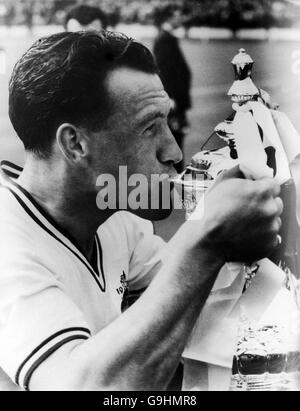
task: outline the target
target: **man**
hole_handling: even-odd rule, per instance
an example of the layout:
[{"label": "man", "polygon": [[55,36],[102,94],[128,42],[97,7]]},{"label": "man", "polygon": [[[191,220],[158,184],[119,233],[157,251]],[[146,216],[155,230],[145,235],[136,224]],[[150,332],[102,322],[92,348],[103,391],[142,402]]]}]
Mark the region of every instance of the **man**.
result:
[{"label": "man", "polygon": [[[154,44],[154,53],[160,72],[160,76],[163,83],[164,87],[172,101],[173,105],[169,118],[169,126],[180,148],[183,148],[185,134],[188,125],[187,116],[187,112],[191,107],[191,99],[190,92],[192,75],[185,57],[180,47],[179,40],[174,34],[174,30],[180,26],[180,18],[179,13],[174,12],[172,7],[166,7],[157,11],[155,15],[155,22],[159,32]],[[175,166],[178,172],[182,172],[184,167],[183,160]]]},{"label": "man", "polygon": [[80,5],[72,8],[67,14],[65,18],[65,27],[66,31],[77,32],[75,31],[96,30],[98,31],[107,28],[107,17],[103,11],[100,8],[87,5]]},{"label": "man", "polygon": [[35,5],[33,1],[29,1],[31,2],[27,2],[26,5],[24,5],[23,13],[25,21],[25,24],[28,29],[29,32],[32,33],[34,21],[35,11]]},{"label": "man", "polygon": [[[103,210],[98,208],[104,188],[99,187],[99,176],[113,176],[118,190],[123,188],[118,166],[127,166],[129,176],[143,175],[149,182],[153,174],[174,175],[174,164],[181,160],[181,153],[168,127],[169,99],[157,74],[157,68],[150,52],[142,45],[119,34],[82,32],[57,34],[36,42],[15,67],[10,84],[10,116],[12,123],[26,150],[26,161],[24,170],[7,163],[3,164],[2,186],[0,190],[0,287],[0,363],[3,373],[23,389],[34,390],[162,390],[166,388],[178,365],[188,338],[221,268],[226,261],[254,261],[267,255],[276,246],[282,208],[278,185],[270,180],[255,182],[238,179],[234,171],[225,176],[207,196],[204,219],[186,222],[166,247],[153,233],[151,223],[142,218],[159,220],[167,216],[170,210],[134,208],[128,201],[127,211],[117,212],[120,207]],[[138,301],[121,314],[121,306],[124,293],[145,290]],[[128,199],[135,189],[128,185]]]}]

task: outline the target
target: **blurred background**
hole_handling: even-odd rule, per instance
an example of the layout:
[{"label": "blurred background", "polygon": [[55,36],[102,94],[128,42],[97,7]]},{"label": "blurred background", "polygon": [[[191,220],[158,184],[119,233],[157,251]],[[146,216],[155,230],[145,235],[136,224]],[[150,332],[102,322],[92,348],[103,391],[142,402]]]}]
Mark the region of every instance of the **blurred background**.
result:
[{"label": "blurred background", "polygon": [[281,0],[88,0],[79,2],[78,0],[0,0],[0,20],[2,24],[10,25],[58,25],[62,24],[68,8],[80,3],[87,5],[99,6],[109,17],[110,24],[114,26],[121,22],[129,24],[138,23],[148,25],[153,23],[153,10],[166,4],[175,5],[185,18],[185,28],[206,26],[213,27],[227,27],[235,31],[241,28],[261,28],[297,26],[297,7],[298,0],[285,1]]},{"label": "blurred background", "polygon": [[[100,7],[107,15],[108,23],[111,29],[123,32],[140,40],[152,48],[157,32],[154,24],[157,11],[167,4],[181,16],[180,23],[175,32],[192,73],[192,86],[191,90],[192,106],[188,113],[190,127],[184,142],[185,161],[188,163],[192,155],[196,153],[211,134],[215,126],[231,114],[231,105],[227,93],[233,81],[233,72],[230,62],[241,47],[245,48],[255,61],[254,82],[269,92],[272,97],[289,116],[300,131],[300,1],[265,0],[95,0],[82,2],[71,0],[0,0],[0,159],[7,159],[22,165],[24,160],[23,148],[17,138],[8,118],[8,82],[14,64],[26,49],[39,37],[64,30],[63,25],[67,11],[78,3]],[[159,226],[158,233],[167,239],[174,233],[183,220],[183,212],[174,212],[172,217]],[[219,143],[214,139],[207,147],[213,147]]]}]

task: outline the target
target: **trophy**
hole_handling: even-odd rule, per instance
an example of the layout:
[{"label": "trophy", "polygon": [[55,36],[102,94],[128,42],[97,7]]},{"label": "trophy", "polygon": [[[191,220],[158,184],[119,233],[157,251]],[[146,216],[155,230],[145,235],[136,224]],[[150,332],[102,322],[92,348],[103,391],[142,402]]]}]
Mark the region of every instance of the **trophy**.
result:
[{"label": "trophy", "polygon": [[232,103],[233,113],[225,120],[216,126],[212,136],[216,134],[222,141],[226,143],[224,148],[216,150],[203,150],[195,155],[183,173],[176,179],[175,184],[183,187],[184,206],[189,219],[206,190],[213,185],[219,174],[223,171],[239,165],[246,178],[255,180],[266,177],[275,178],[281,185],[282,191],[281,196],[284,203],[283,224],[279,239],[280,245],[271,258],[275,263],[284,269],[288,269],[295,274],[300,274],[297,245],[294,240],[298,226],[296,218],[296,193],[294,184],[292,179],[286,154],[274,123],[270,107],[277,108],[277,105],[272,105],[270,95],[265,91],[254,84],[252,77],[254,62],[252,58],[247,54],[245,49],[241,49],[232,61],[235,76],[235,80],[228,93]]},{"label": "trophy", "polygon": [[[276,250],[269,259],[286,273],[286,289],[290,291],[297,305],[299,305],[299,299],[295,276],[299,275],[296,229],[298,225],[296,217],[296,193],[285,151],[273,121],[270,109],[271,99],[268,93],[256,87],[252,80],[252,73],[254,62],[243,48],[232,61],[236,78],[228,93],[233,103],[234,114],[231,124],[241,169],[247,178],[256,179],[264,177],[274,177],[281,183],[281,197],[285,206],[282,218],[282,225],[279,244]],[[238,341],[237,353],[234,360],[233,373],[233,390],[238,388],[251,391],[275,391],[299,388],[299,329],[293,333],[289,332],[288,327],[274,324],[251,324],[245,315],[241,320]],[[249,287],[256,272],[246,278],[245,288]],[[294,320],[293,328],[299,327],[299,315]]]},{"label": "trophy", "polygon": [[[219,174],[223,171],[238,165],[247,179],[275,178],[281,184],[281,197],[285,206],[282,218],[283,223],[278,240],[278,247],[269,258],[276,269],[284,272],[285,283],[281,286],[288,290],[299,310],[293,324],[293,334],[287,327],[272,323],[264,324],[250,320],[246,312],[240,314],[237,348],[233,361],[233,375],[231,383],[231,391],[272,391],[300,389],[300,348],[299,333],[300,317],[298,283],[296,278],[300,273],[297,238],[298,223],[296,216],[296,192],[285,151],[273,119],[271,110],[278,107],[271,104],[271,97],[267,92],[255,85],[252,76],[254,60],[242,48],[232,61],[235,78],[234,82],[228,93],[232,104],[233,114],[215,127],[214,133],[225,143],[225,147],[215,150],[203,150],[194,156],[191,163],[174,183],[184,189],[184,205],[188,219],[192,218],[198,205],[208,188],[213,185]],[[245,277],[244,293],[248,289],[258,273],[261,265],[259,261],[251,266],[241,264]],[[230,271],[230,262],[227,267]]]}]

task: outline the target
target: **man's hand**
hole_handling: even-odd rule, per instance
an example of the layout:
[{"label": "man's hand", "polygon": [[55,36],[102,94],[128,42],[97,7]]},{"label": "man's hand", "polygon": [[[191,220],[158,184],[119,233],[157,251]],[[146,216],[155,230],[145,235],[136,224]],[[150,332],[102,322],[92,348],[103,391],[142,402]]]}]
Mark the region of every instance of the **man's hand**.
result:
[{"label": "man's hand", "polygon": [[[268,179],[253,181],[242,179],[241,171],[237,168],[226,172],[222,176],[208,193],[205,199],[205,214],[202,222],[204,229],[204,244],[215,252],[216,256],[223,255],[226,261],[251,263],[268,256],[278,244],[277,236],[281,226],[280,216],[283,210],[283,203],[279,197],[280,187],[274,180]],[[196,228],[195,221],[189,223],[194,233]]]}]

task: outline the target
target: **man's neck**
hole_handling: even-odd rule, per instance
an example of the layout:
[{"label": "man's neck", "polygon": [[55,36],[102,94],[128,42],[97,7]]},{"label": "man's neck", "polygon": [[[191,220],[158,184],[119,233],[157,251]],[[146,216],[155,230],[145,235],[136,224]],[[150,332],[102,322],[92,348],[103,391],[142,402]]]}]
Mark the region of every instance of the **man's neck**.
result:
[{"label": "man's neck", "polygon": [[66,169],[63,164],[54,165],[47,161],[38,161],[30,158],[26,162],[23,172],[17,182],[28,191],[40,206],[54,219],[57,224],[73,238],[90,261],[92,256],[94,243],[94,238],[99,226],[105,222],[109,216],[99,211],[96,206],[96,194],[88,191],[86,184],[82,184],[76,176]]}]

